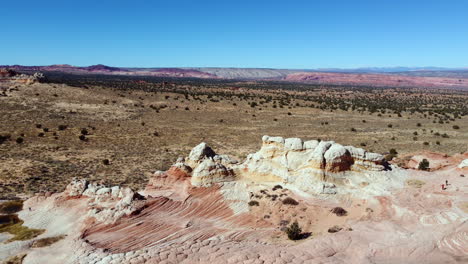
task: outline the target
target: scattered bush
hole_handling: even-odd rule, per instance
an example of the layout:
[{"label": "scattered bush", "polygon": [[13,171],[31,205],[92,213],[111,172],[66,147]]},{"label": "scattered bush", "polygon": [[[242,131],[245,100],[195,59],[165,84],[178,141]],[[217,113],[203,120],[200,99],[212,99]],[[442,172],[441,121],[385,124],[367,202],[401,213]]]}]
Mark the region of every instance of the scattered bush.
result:
[{"label": "scattered bush", "polygon": [[271,189],[274,191],[276,191],[278,189],[282,189],[284,188],[280,185],[276,185]]},{"label": "scattered bush", "polygon": [[341,231],[343,228],[337,225],[334,226],[328,229],[328,232],[331,233],[335,233]]},{"label": "scattered bush", "polygon": [[36,128],[40,129],[41,127],[42,129],[42,125],[40,124],[36,124]]},{"label": "scattered bush", "polygon": [[429,165],[430,165],[428,160],[426,159],[424,159],[419,163],[418,168],[420,170],[427,170],[429,169]]},{"label": "scattered bush", "polygon": [[80,131],[82,135],[88,135],[89,132],[88,131],[86,128],[82,128],[84,129],[80,129],[82,130]]},{"label": "scattered bush", "polygon": [[455,125],[454,124],[453,129],[459,129],[461,128],[457,125]]},{"label": "scattered bush", "polygon": [[338,216],[345,216],[347,215],[347,211],[341,207],[336,207],[334,208],[330,211]]},{"label": "scattered bush", "polygon": [[429,142],[423,142],[424,145],[427,146],[429,145]]},{"label": "scattered bush", "polygon": [[298,240],[302,238],[302,230],[299,225],[297,221],[294,221],[290,226],[286,228],[285,232],[290,240]]},{"label": "scattered bush", "polygon": [[299,204],[296,200],[290,197],[288,197],[283,200],[282,201],[283,204],[288,205],[294,205],[294,206]]},{"label": "scattered bush", "polygon": [[68,128],[67,127],[66,125],[59,125],[58,128],[58,130],[62,131]]},{"label": "scattered bush", "polygon": [[86,141],[86,136],[82,134],[82,135],[79,136],[79,139],[82,141]]},{"label": "scattered bush", "polygon": [[249,201],[248,205],[251,206],[259,206],[259,202],[258,201],[252,200],[253,201]]},{"label": "scattered bush", "polygon": [[0,135],[0,144],[4,143],[5,142],[10,139],[11,136],[9,135]]},{"label": "scattered bush", "polygon": [[19,137],[16,139],[16,143],[18,144],[22,144],[24,141],[25,140],[21,137]]},{"label": "scattered bush", "polygon": [[42,132],[41,131],[38,135],[38,137],[43,137],[46,135]]},{"label": "scattered bush", "polygon": [[104,159],[103,161],[102,159],[102,163],[105,165],[109,165],[110,163],[109,159]]}]

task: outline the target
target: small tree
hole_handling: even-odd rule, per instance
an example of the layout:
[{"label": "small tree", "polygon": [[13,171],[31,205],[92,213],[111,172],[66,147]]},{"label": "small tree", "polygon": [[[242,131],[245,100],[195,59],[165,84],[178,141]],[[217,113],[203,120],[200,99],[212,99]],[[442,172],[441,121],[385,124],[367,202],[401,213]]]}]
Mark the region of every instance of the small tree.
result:
[{"label": "small tree", "polygon": [[301,238],[302,230],[299,225],[297,221],[296,221],[290,225],[290,226],[286,228],[285,232],[290,240],[298,240]]},{"label": "small tree", "polygon": [[429,161],[427,159],[423,159],[419,164],[418,169],[421,170],[428,170],[429,168]]}]

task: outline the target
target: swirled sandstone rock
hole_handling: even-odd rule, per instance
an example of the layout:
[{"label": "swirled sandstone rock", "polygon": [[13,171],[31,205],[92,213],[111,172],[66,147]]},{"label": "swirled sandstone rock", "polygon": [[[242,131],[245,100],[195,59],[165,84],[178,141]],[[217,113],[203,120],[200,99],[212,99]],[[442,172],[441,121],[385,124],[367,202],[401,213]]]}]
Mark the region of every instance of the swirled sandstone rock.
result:
[{"label": "swirled sandstone rock", "polygon": [[[398,263],[466,263],[468,243],[467,187],[457,168],[461,158],[447,159],[450,164],[432,172],[408,170],[408,178],[424,180],[425,184],[419,187],[402,185],[385,194],[388,187],[398,187],[397,183],[405,182],[404,173],[394,166],[390,172],[384,165],[381,156],[361,149],[340,145],[330,141],[324,142],[265,137],[262,149],[240,164],[223,155],[201,156],[192,167],[187,163],[191,160],[180,158],[168,171],[156,171],[146,189],[141,192],[145,197],[128,188],[117,186],[110,187],[82,180],[75,180],[61,193],[34,196],[24,202],[24,209],[17,214],[27,227],[47,230],[41,235],[30,240],[0,243],[0,261],[27,252],[23,264],[56,263],[236,263]],[[311,233],[311,237],[293,244],[281,230],[292,221],[297,221],[304,232]],[[60,241],[42,248],[31,248],[38,239],[62,236]],[[349,213],[341,216],[329,213],[339,205]],[[440,191],[440,178],[447,179],[450,183],[446,190]],[[326,231],[337,225],[340,232],[331,234]],[[296,200],[296,205],[282,203],[288,198]]]}]

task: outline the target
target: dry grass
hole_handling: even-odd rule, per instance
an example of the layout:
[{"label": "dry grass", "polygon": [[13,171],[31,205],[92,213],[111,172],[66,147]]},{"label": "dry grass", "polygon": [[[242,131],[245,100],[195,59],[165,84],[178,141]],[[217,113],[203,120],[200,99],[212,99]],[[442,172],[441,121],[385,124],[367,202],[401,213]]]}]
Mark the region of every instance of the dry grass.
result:
[{"label": "dry grass", "polygon": [[468,213],[468,202],[463,202],[459,204],[459,207],[466,213]]},{"label": "dry grass", "polygon": [[46,247],[51,245],[61,240],[66,237],[64,235],[60,235],[62,236],[50,237],[44,238],[36,240],[33,242],[31,247],[34,248]]},{"label": "dry grass", "polygon": [[23,226],[23,221],[19,219],[17,215],[0,215],[0,233],[5,233],[3,232],[9,233],[14,236],[6,242],[10,242],[20,240],[28,240],[34,238],[46,231],[42,229],[34,229]]},{"label": "dry grass", "polygon": [[1,203],[0,206],[0,214],[12,214],[21,211],[23,207],[23,201],[21,200],[12,200],[14,201],[9,201]]},{"label": "dry grass", "polygon": [[416,188],[421,188],[424,184],[425,186],[425,182],[420,180],[414,179],[410,179],[412,180],[407,180],[406,183],[409,187],[410,186]]},{"label": "dry grass", "polygon": [[21,255],[14,256],[9,258],[2,263],[4,264],[21,264],[23,263],[23,259],[25,258],[27,254],[19,254]]},{"label": "dry grass", "polygon": [[[332,140],[345,145],[360,146],[362,142],[367,150],[383,153],[394,147],[401,155],[409,152],[428,150],[452,154],[464,151],[468,140],[468,126],[460,125],[460,129],[454,130],[452,125],[467,123],[468,116],[447,124],[434,123],[432,119],[417,113],[402,112],[402,117],[388,113],[379,116],[375,113],[337,110],[331,111],[307,107],[308,102],[294,98],[289,106],[274,108],[271,101],[252,108],[249,103],[258,99],[223,98],[214,96],[215,101],[210,101],[207,96],[201,95],[202,101],[178,94],[165,92],[160,93],[137,90],[122,91],[97,87],[82,88],[53,84],[35,84],[31,86],[20,86],[17,91],[8,92],[8,97],[0,97],[0,110],[3,119],[0,123],[0,135],[11,135],[10,139],[0,144],[0,194],[0,199],[13,196],[19,193],[54,192],[62,191],[71,178],[78,177],[111,185],[118,184],[142,189],[153,170],[165,170],[180,156],[186,156],[191,148],[203,141],[207,142],[216,152],[231,155],[241,160],[249,153],[257,151],[261,144],[261,136],[266,134],[287,137],[299,137],[305,140],[313,139]],[[89,131],[85,142],[79,139],[83,127]],[[449,135],[449,139],[436,136],[435,132]],[[168,105],[167,107],[156,111],[152,106]],[[20,136],[25,140],[20,144],[14,141]],[[258,91],[258,93],[273,94],[277,91]],[[413,132],[418,132],[417,141],[413,140]],[[109,165],[102,164],[105,159],[109,159]],[[38,137],[38,133],[44,133],[44,137]],[[355,128],[356,132],[350,132],[350,128]],[[423,145],[426,140],[430,145]]]}]

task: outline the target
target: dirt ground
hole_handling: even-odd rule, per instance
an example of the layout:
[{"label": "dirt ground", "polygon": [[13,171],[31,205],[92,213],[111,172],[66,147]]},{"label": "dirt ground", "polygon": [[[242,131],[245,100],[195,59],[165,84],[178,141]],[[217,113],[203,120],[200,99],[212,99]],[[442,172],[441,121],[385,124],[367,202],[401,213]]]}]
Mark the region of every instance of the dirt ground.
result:
[{"label": "dirt ground", "polygon": [[[353,145],[375,152],[386,153],[393,147],[400,155],[416,151],[427,150],[450,154],[465,152],[468,148],[468,115],[447,123],[434,123],[434,119],[418,113],[401,112],[401,118],[394,114],[384,114],[337,110],[331,111],[308,107],[299,99],[294,99],[290,106],[274,108],[271,102],[252,108],[248,101],[238,98],[211,100],[203,96],[198,100],[175,93],[134,90],[121,90],[99,87],[80,88],[59,84],[35,84],[31,85],[1,85],[7,96],[0,96],[0,135],[7,138],[0,145],[0,199],[48,191],[62,191],[72,177],[80,177],[109,184],[119,184],[139,188],[145,185],[149,176],[156,170],[165,170],[180,156],[186,156],[192,147],[204,141],[221,153],[231,155],[241,160],[249,153],[255,152],[261,146],[261,136],[266,135],[312,139],[333,140],[344,145]],[[18,138],[24,139],[21,143],[16,142]]]}]

